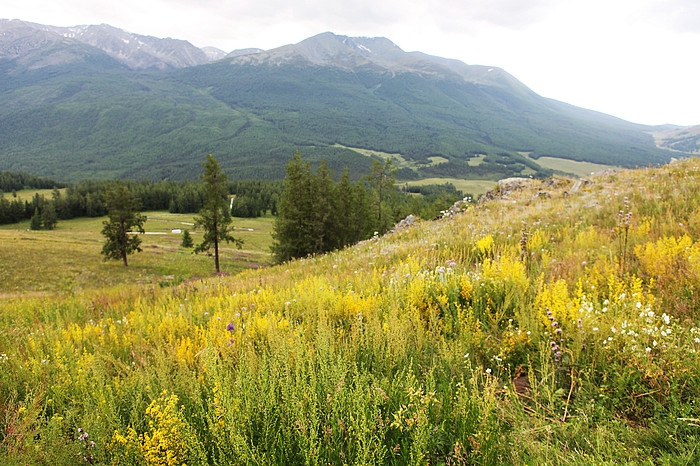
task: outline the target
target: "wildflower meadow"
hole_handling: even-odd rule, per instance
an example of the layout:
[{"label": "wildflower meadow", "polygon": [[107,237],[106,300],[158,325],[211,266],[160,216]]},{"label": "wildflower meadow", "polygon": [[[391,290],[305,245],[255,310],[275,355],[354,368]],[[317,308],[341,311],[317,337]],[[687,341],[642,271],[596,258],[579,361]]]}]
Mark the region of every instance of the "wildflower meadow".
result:
[{"label": "wildflower meadow", "polygon": [[172,286],[122,285],[39,296],[14,294],[0,303],[0,464],[81,464],[168,465],[193,464],[700,464],[700,160],[692,159],[661,167],[597,174],[584,183],[562,177],[538,180],[434,221],[423,221],[343,250],[228,276],[186,281]]}]

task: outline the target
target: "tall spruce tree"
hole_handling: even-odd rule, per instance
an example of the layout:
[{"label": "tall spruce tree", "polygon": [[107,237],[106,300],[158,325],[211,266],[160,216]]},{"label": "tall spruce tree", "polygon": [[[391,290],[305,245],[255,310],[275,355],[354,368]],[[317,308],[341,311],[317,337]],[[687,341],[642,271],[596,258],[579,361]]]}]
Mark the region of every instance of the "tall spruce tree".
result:
[{"label": "tall spruce tree", "polygon": [[126,185],[116,182],[107,188],[105,195],[105,203],[108,210],[108,220],[103,222],[102,233],[106,239],[102,249],[102,253],[106,259],[122,260],[124,265],[127,266],[127,255],[141,250],[140,246],[141,242],[140,237],[131,233],[137,232],[144,233],[143,224],[147,218],[139,213],[140,203],[139,199],[131,193]]},{"label": "tall spruce tree", "polygon": [[374,193],[374,207],[376,224],[376,230],[380,233],[386,232],[392,225],[394,219],[390,207],[391,202],[395,189],[395,171],[390,158],[383,163],[373,159],[372,163],[371,172],[368,179]]},{"label": "tall spruce tree", "polygon": [[286,176],[283,182],[283,189],[277,206],[278,214],[274,226],[272,251],[277,261],[281,262],[306,255],[314,252],[313,223],[313,210],[314,206],[313,191],[313,179],[309,162],[303,160],[298,150],[288,164],[286,170]]},{"label": "tall spruce tree", "polygon": [[312,236],[314,239],[313,253],[321,253],[331,251],[340,247],[340,231],[343,227],[342,222],[338,208],[338,199],[337,188],[334,182],[329,167],[324,159],[318,168],[312,184],[313,192],[313,207],[312,211],[313,231]]},{"label": "tall spruce tree", "polygon": [[37,231],[35,230],[40,230],[42,229],[42,225],[40,213],[38,207],[35,210],[30,222],[30,230]]},{"label": "tall spruce tree", "polygon": [[204,204],[195,220],[196,227],[202,227],[204,231],[203,241],[194,248],[196,253],[205,251],[214,250],[215,265],[216,273],[220,273],[219,249],[222,242],[234,242],[239,249],[244,241],[233,237],[232,232],[227,176],[222,171],[218,162],[212,155],[208,154],[203,165],[204,171],[201,177],[204,193]]},{"label": "tall spruce tree", "polygon": [[347,167],[336,186],[336,204],[338,228],[338,247],[344,247],[368,238],[372,235],[374,226],[371,197],[363,181],[352,183],[350,179]]},{"label": "tall spruce tree", "polygon": [[41,221],[44,229],[49,230],[55,229],[58,221],[57,214],[53,202],[46,202],[41,213]]}]

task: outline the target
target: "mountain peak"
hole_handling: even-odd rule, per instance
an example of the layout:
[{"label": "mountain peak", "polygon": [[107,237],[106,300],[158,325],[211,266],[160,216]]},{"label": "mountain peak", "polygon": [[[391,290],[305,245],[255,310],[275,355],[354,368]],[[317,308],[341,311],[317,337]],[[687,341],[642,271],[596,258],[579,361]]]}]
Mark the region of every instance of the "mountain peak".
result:
[{"label": "mountain peak", "polygon": [[0,57],[20,57],[54,44],[70,41],[74,41],[94,47],[131,69],[170,69],[194,66],[210,62],[223,56],[212,51],[204,51],[186,41],[168,38],[164,39],[134,34],[106,24],[62,27],[43,25],[17,20],[0,20]]},{"label": "mountain peak", "polygon": [[371,69],[378,72],[393,74],[407,72],[428,76],[459,79],[474,83],[508,87],[517,87],[526,93],[532,92],[501,68],[466,64],[458,60],[442,58],[418,52],[406,52],[386,37],[354,37],[336,34],[332,32],[324,32],[303,40],[295,44],[290,44],[266,51],[244,54],[231,54],[227,56],[231,64],[245,64],[278,66],[286,64],[308,65],[339,68],[344,70]]}]

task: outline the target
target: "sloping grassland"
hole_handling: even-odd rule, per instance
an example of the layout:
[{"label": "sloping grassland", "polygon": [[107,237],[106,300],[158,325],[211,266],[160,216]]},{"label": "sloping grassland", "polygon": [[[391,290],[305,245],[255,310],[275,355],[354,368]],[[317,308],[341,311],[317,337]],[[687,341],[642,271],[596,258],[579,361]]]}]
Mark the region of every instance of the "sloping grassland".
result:
[{"label": "sloping grassland", "polygon": [[700,300],[700,160],[690,160],[659,168],[601,174],[584,183],[564,178],[531,181],[522,188],[494,193],[492,199],[442,220],[422,223],[340,252],[231,276],[184,283],[171,288],[124,286],[46,300],[18,298],[0,302],[0,461],[17,463],[206,464],[613,464],[696,463],[700,461]]}]

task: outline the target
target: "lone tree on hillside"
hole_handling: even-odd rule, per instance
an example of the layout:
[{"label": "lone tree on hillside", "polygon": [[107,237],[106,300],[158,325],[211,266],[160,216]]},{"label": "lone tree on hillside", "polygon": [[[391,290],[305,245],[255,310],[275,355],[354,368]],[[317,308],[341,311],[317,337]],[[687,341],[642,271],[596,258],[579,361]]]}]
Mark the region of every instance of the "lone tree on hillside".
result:
[{"label": "lone tree on hillside", "polygon": [[203,164],[204,172],[201,177],[204,184],[204,192],[205,198],[203,207],[200,211],[199,216],[195,218],[195,226],[204,228],[204,236],[202,242],[194,248],[196,253],[214,249],[215,266],[216,272],[220,274],[219,247],[222,241],[235,243],[239,249],[243,243],[241,239],[234,238],[231,234],[231,217],[229,203],[229,194],[226,174],[222,172],[219,163],[212,155],[208,154],[206,160]]},{"label": "lone tree on hillside", "polygon": [[147,218],[139,213],[140,203],[139,199],[130,192],[126,185],[116,182],[108,187],[105,193],[105,204],[107,208],[109,220],[103,222],[104,226],[101,233],[105,236],[106,240],[101,251],[106,259],[123,260],[124,266],[128,266],[127,255],[136,252],[141,252],[141,240],[139,236],[130,233],[144,233],[143,224]]}]

